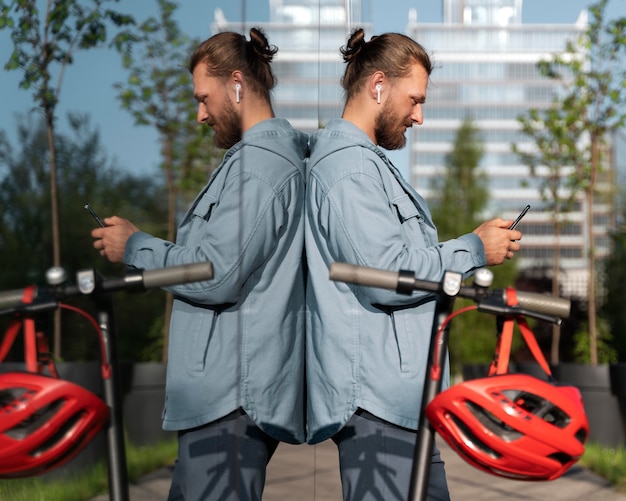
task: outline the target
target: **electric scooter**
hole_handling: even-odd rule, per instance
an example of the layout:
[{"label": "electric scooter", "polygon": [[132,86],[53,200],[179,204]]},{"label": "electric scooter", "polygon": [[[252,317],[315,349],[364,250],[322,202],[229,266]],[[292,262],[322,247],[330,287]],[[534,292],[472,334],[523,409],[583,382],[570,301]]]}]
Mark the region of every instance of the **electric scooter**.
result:
[{"label": "electric scooter", "polygon": [[454,301],[456,297],[468,298],[474,301],[478,311],[498,316],[526,316],[558,324],[570,314],[571,303],[568,299],[541,294],[516,291],[517,305],[508,305],[506,291],[489,289],[493,282],[493,273],[487,269],[476,270],[473,286],[463,286],[461,273],[446,271],[441,281],[437,282],[416,279],[414,272],[406,271],[394,272],[342,263],[332,263],[330,270],[330,279],[347,283],[393,290],[401,294],[409,295],[416,291],[433,292],[436,302],[429,354],[418,426],[409,493],[409,501],[426,501],[435,430],[426,417],[425,409],[442,388],[442,378],[437,376],[446,361],[449,332],[448,320],[453,312]]},{"label": "electric scooter", "polygon": [[119,375],[112,303],[112,293],[119,291],[142,291],[148,289],[165,287],[192,282],[209,280],[213,278],[212,264],[208,262],[151,270],[128,270],[124,277],[104,278],[93,269],[82,270],[77,272],[74,283],[68,282],[65,271],[58,267],[51,268],[47,274],[48,287],[31,287],[0,292],[0,315],[13,314],[27,319],[41,313],[56,310],[62,306],[61,301],[76,296],[88,296],[93,300],[97,310],[97,324],[101,338],[103,365],[103,399],[109,409],[109,421],[106,429],[108,450],[107,458],[109,487],[109,494],[111,501],[129,501],[129,490],[123,430],[122,395]]}]

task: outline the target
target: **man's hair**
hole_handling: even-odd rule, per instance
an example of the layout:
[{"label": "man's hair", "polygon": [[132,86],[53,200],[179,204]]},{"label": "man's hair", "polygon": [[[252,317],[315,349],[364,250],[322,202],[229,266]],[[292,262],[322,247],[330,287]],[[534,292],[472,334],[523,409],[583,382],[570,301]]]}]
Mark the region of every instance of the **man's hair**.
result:
[{"label": "man's hair", "polygon": [[421,45],[409,37],[398,33],[386,33],[378,36],[374,36],[366,43],[363,28],[357,28],[350,36],[346,45],[340,49],[344,60],[347,64],[341,83],[345,91],[347,100],[354,96],[360,89],[367,77],[378,71],[382,71],[389,79],[406,77],[410,73],[412,64],[419,63],[430,76],[432,69],[432,65],[429,55]]},{"label": "man's hair", "polygon": [[228,77],[236,70],[240,70],[244,75],[253,92],[270,101],[270,91],[276,84],[276,79],[272,71],[270,64],[278,49],[274,46],[270,46],[267,37],[260,28],[250,28],[250,42],[243,35],[233,32],[224,32],[216,34],[198,45],[191,56],[188,69],[192,73],[198,64],[206,64],[207,75],[219,77]]}]

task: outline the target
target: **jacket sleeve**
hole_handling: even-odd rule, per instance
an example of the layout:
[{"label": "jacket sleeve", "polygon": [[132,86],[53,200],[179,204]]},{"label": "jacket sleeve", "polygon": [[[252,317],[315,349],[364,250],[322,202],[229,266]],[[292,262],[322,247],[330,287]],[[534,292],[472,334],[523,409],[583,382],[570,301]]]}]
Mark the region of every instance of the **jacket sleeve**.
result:
[{"label": "jacket sleeve", "polygon": [[245,282],[256,269],[260,267],[272,252],[276,242],[285,226],[286,210],[280,198],[269,184],[250,173],[239,173],[228,177],[217,199],[209,191],[198,200],[189,216],[180,228],[176,244],[140,232],[132,235],[127,244],[124,258],[126,263],[142,269],[152,269],[191,263],[211,261],[215,275],[212,280],[174,286],[166,289],[179,297],[198,304],[215,305],[237,302]]},{"label": "jacket sleeve", "polygon": [[[404,269],[414,271],[417,279],[439,281],[445,271],[454,271],[466,274],[486,264],[483,245],[477,235],[471,233],[443,243],[437,243],[436,230],[426,208],[420,208],[407,196],[390,199],[375,163],[365,157],[363,170],[335,180],[333,186],[322,186],[313,174],[310,178],[307,189],[316,191],[308,200],[315,205],[309,212],[315,216],[321,241],[318,245],[326,246],[329,263],[336,261],[393,271]],[[402,295],[384,289],[361,287],[362,291],[373,305],[396,305],[411,304],[423,298],[426,294],[417,292],[410,296]],[[360,161],[352,158],[351,162]]]}]

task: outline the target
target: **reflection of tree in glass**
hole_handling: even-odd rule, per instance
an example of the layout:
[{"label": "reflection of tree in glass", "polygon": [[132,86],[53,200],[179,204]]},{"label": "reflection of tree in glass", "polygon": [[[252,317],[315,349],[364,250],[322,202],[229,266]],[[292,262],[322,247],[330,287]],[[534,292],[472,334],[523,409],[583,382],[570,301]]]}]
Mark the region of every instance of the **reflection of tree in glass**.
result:
[{"label": "reflection of tree in glass", "polygon": [[[191,41],[179,28],[174,18],[177,4],[167,0],[158,0],[159,18],[150,17],[135,28],[118,34],[113,42],[122,57],[122,63],[128,74],[127,82],[115,84],[122,106],[134,117],[136,125],[145,125],[155,127],[161,143],[161,165],[165,178],[168,196],[168,208],[166,241],[175,241],[178,214],[185,210],[193,198],[207,182],[212,171],[218,164],[223,152],[212,145],[213,129],[196,123],[196,108],[190,74],[186,67],[190,47],[197,45],[197,41]],[[167,342],[173,297],[168,293],[163,328],[163,360],[167,359]],[[128,215],[116,211],[124,218]]]},{"label": "reflection of tree in glass", "polygon": [[[63,223],[60,235],[63,266],[68,274],[87,268],[95,268],[105,276],[119,275],[120,267],[107,263],[93,248],[90,233],[96,223],[82,207],[87,199],[102,217],[110,215],[113,210],[123,210],[154,234],[164,235],[166,229],[154,223],[165,221],[165,209],[160,202],[163,198],[162,187],[156,184],[152,176],[132,174],[118,168],[110,161],[102,147],[98,131],[93,128],[85,115],[72,114],[68,116],[69,130],[68,134],[56,134],[55,141],[59,170],[59,214]],[[45,274],[50,266],[49,253],[51,242],[49,199],[49,165],[47,161],[46,126],[36,115],[29,115],[18,120],[16,127],[19,144],[9,144],[5,132],[0,130],[0,252],[2,259],[0,282],[6,288],[19,288],[29,283],[46,285]],[[162,307],[157,299],[164,293],[157,290],[144,294],[127,294],[116,306],[119,357],[126,360],[153,360],[151,347],[157,342],[160,347],[160,338],[154,341],[150,337],[150,326],[162,313]],[[64,316],[62,348],[64,360],[98,360],[96,337],[84,334],[91,328],[72,315]],[[93,305],[86,300],[81,306],[88,309]]]},{"label": "reflection of tree in glass", "polygon": [[[61,266],[60,232],[57,184],[57,162],[55,138],[56,107],[58,103],[65,68],[72,63],[75,52],[100,46],[107,40],[107,29],[110,25],[123,26],[133,22],[133,18],[107,8],[105,4],[112,0],[93,0],[79,3],[69,0],[61,0],[47,3],[46,9],[40,12],[38,6],[42,3],[34,0],[16,2],[0,1],[0,29],[10,29],[14,49],[4,68],[10,70],[20,69],[24,73],[19,86],[27,90],[33,87],[34,99],[38,108],[43,112],[47,133],[46,141],[48,150],[50,203],[51,225],[52,265]],[[55,318],[53,352],[56,358],[61,358],[61,316],[57,311]],[[56,77],[56,84],[51,82]]]}]

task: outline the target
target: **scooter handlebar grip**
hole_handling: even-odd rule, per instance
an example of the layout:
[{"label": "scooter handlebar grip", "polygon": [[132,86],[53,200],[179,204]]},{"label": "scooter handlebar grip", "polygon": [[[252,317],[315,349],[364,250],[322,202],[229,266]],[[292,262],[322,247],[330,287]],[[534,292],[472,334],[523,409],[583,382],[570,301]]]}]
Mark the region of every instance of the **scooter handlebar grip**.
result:
[{"label": "scooter handlebar grip", "polygon": [[142,274],[143,278],[143,286],[147,289],[167,287],[186,283],[210,280],[213,278],[213,270],[211,262],[202,262],[151,270],[144,270]]}]

